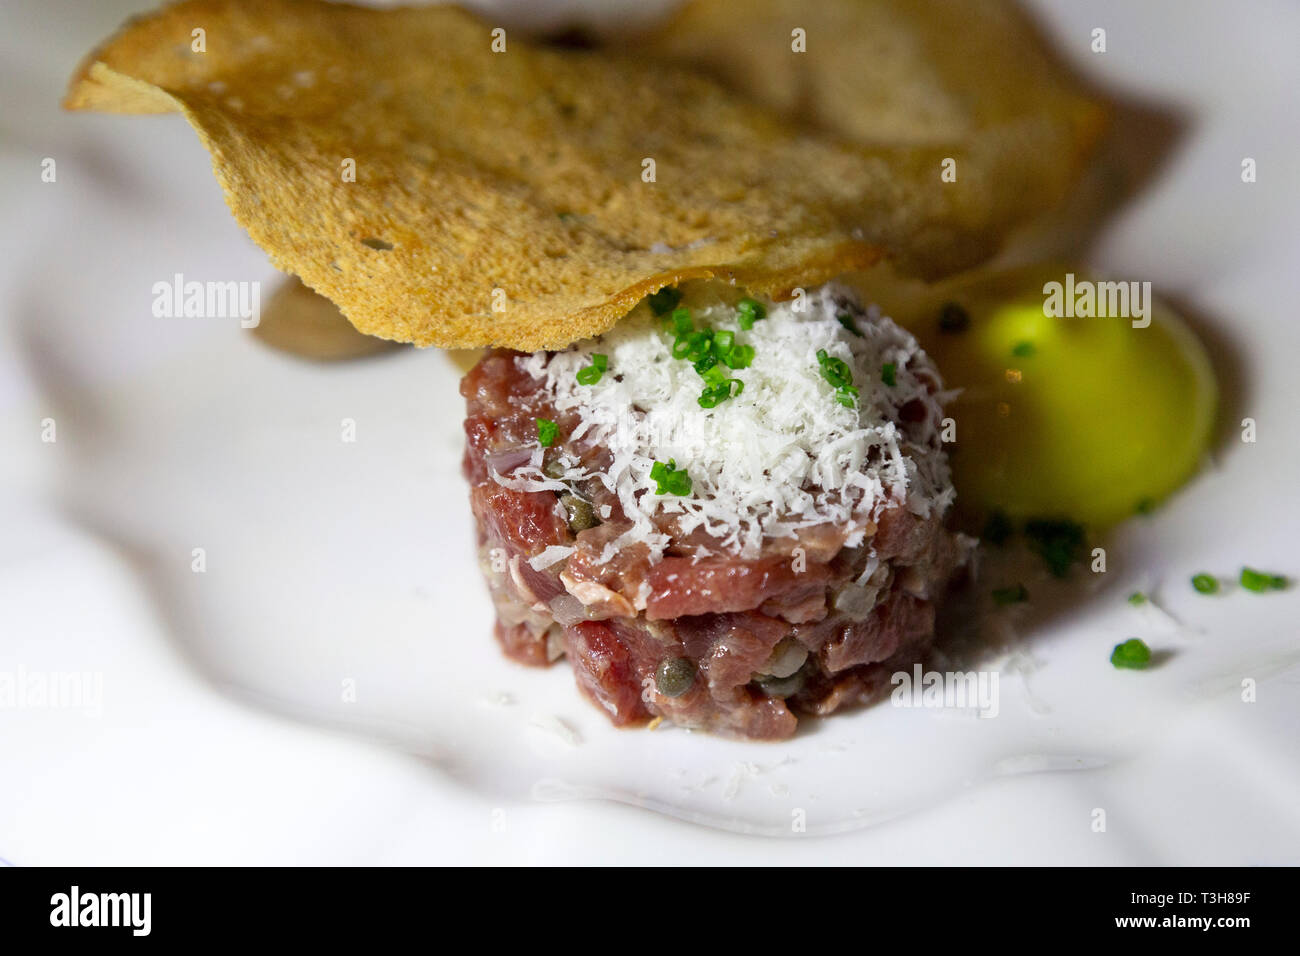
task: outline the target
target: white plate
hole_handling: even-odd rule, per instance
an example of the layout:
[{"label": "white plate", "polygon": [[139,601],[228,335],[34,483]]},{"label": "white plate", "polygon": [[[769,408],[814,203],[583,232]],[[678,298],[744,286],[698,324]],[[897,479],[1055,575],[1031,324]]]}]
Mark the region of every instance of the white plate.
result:
[{"label": "white plate", "polygon": [[[0,410],[6,450],[0,672],[102,674],[99,709],[0,709],[0,856],[15,862],[532,860],[922,862],[1296,862],[1300,840],[1296,747],[1299,591],[1200,598],[1185,583],[1200,569],[1232,575],[1244,562],[1295,574],[1297,438],[1295,223],[1300,193],[1290,169],[1300,148],[1289,100],[1300,79],[1292,48],[1300,14],[1292,5],[1095,4],[1043,9],[1047,26],[1077,62],[1115,87],[1175,104],[1184,112],[1184,135],[1161,177],[1105,233],[1090,260],[1100,271],[1147,279],[1196,315],[1228,374],[1228,413],[1258,420],[1259,442],[1243,445],[1228,427],[1205,473],[1154,518],[1130,523],[1108,542],[1109,569],[1067,600],[1040,602],[1014,625],[1023,642],[995,662],[1001,689],[997,719],[884,706],[814,724],[786,744],[744,744],[676,730],[616,731],[576,693],[566,666],[535,672],[504,662],[490,636],[491,611],[471,553],[455,372],[439,353],[402,353],[343,367],[310,366],[267,351],[230,320],[154,319],[151,285],[167,278],[275,280],[274,273],[229,218],[201,147],[181,119],[60,116],[53,107],[69,66],[123,12],[93,8],[94,23],[19,3],[2,60],[14,76],[0,180],[12,219],[0,272],[7,350]],[[1107,661],[1111,645],[1139,635],[1169,658],[1149,673],[1116,672]],[[1172,617],[1131,609],[1123,598],[1139,587],[1157,596]],[[1108,29],[1108,54],[1087,51],[1092,27]],[[1257,158],[1259,183],[1240,182],[1241,157]],[[58,159],[58,183],[39,182],[42,157]],[[1242,679],[1258,681],[1257,702],[1241,701]],[[43,418],[57,421],[57,442],[40,441]],[[192,571],[193,548],[205,550],[206,572]],[[721,831],[794,837],[778,843]],[[356,441],[342,441],[343,420],[355,421]]]}]

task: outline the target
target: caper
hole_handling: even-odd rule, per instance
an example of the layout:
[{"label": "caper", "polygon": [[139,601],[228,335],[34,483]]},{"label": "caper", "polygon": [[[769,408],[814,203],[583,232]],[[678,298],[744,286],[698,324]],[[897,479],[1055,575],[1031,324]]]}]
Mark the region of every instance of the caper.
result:
[{"label": "caper", "polygon": [[808,657],[808,650],[793,636],[787,636],[778,642],[761,671],[762,675],[777,678],[786,678],[797,672],[804,664]]},{"label": "caper", "polygon": [[789,676],[780,678],[769,675],[757,675],[755,681],[761,690],[770,697],[786,698],[795,694],[802,689],[805,679],[805,674],[802,669]]},{"label": "caper", "polygon": [[689,691],[694,682],[696,671],[695,665],[690,659],[680,657],[663,660],[656,670],[655,683],[659,693],[668,697],[678,697]]},{"label": "caper", "polygon": [[573,493],[564,493],[559,500],[565,511],[570,529],[575,533],[595,527],[600,524],[591,503]]}]

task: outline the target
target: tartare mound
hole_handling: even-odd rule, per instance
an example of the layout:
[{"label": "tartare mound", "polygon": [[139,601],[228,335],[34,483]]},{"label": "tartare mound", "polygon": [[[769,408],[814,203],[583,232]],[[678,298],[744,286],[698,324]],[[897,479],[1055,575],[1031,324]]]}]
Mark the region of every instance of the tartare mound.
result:
[{"label": "tartare mound", "polygon": [[[746,298],[724,286],[698,288],[684,301],[644,303],[612,331],[559,352],[490,352],[465,378],[467,448],[464,465],[479,533],[480,558],[498,614],[497,635],[510,657],[534,665],[569,657],[580,687],[621,726],[661,716],[679,725],[750,738],[773,739],[793,734],[797,712],[822,714],[872,697],[933,641],[935,604],[970,547],[944,525],[954,497],[943,447],[940,376],[911,336],[842,286],[828,285],[780,303]],[[706,401],[710,382],[725,381],[722,400]],[[734,365],[705,371],[714,355]]]}]

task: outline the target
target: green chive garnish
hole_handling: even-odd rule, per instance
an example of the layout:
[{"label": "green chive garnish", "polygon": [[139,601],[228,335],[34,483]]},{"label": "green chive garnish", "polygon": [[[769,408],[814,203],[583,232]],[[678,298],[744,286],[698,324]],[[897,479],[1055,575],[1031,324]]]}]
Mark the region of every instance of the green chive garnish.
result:
[{"label": "green chive garnish", "polygon": [[966,331],[970,323],[969,313],[960,304],[953,302],[948,302],[943,305],[940,312],[939,323],[940,331],[946,333],[958,333]]},{"label": "green chive garnish", "polygon": [[852,375],[847,363],[838,358],[830,357],[825,349],[821,349],[816,353],[823,378],[835,388],[852,383]]},{"label": "green chive garnish", "polygon": [[675,287],[669,286],[661,289],[646,298],[655,315],[663,315],[673,310],[682,299],[682,293]]},{"label": "green chive garnish", "polygon": [[696,372],[707,379],[710,371],[718,368],[719,364],[718,358],[711,351],[694,363],[694,368]]},{"label": "green chive garnish", "polygon": [[1282,590],[1287,587],[1288,581],[1284,576],[1275,575],[1243,567],[1241,573],[1240,582],[1243,587],[1254,592],[1260,593],[1270,590]]},{"label": "green chive garnish", "polygon": [[988,517],[981,535],[981,539],[1001,548],[1012,535],[1014,528],[1004,512],[994,511]]},{"label": "green chive garnish", "polygon": [[882,367],[881,377],[884,384],[891,387],[896,386],[896,373],[897,367],[895,363],[885,363]]},{"label": "green chive garnish", "polygon": [[649,476],[656,484],[656,495],[662,495],[670,493],[679,496],[685,496],[690,494],[692,485],[690,477],[684,469],[676,469],[675,459],[671,459],[666,465],[659,462],[654,462]]},{"label": "green chive garnish", "polygon": [[673,357],[679,359],[687,359],[693,362],[698,361],[708,354],[711,350],[713,332],[707,329],[702,331],[682,332],[677,335],[672,348]]},{"label": "green chive garnish", "polygon": [[766,318],[766,309],[763,304],[752,298],[747,297],[740,300],[737,305],[738,312],[737,321],[740,328],[747,331],[753,328],[754,322]]},{"label": "green chive garnish", "polygon": [[1114,647],[1110,661],[1115,668],[1138,669],[1145,669],[1149,664],[1152,656],[1150,648],[1142,641],[1136,638],[1131,638]]},{"label": "green chive garnish", "polygon": [[539,444],[544,447],[550,447],[553,443],[558,433],[558,426],[556,422],[545,418],[537,418],[536,421]]},{"label": "green chive garnish", "polygon": [[1146,604],[1148,599],[1144,593],[1140,592],[1133,592],[1127,599],[1129,604],[1136,607]]},{"label": "green chive garnish", "polygon": [[591,354],[592,364],[579,370],[576,375],[578,383],[584,385],[594,385],[600,380],[607,367],[607,355],[599,353]]},{"label": "green chive garnish", "polygon": [[1194,589],[1201,594],[1213,594],[1219,591],[1220,583],[1216,577],[1206,573],[1199,573],[1192,577],[1191,582]]},{"label": "green chive garnish", "polygon": [[836,317],[838,322],[848,331],[856,337],[863,337],[863,333],[858,328],[852,315],[845,313],[839,313]]},{"label": "green chive garnish", "polygon": [[[737,379],[729,379],[725,370],[746,368],[752,363],[755,353],[753,346],[735,344],[735,333],[729,330],[704,329],[694,332],[688,309],[680,308],[673,311],[671,318],[676,334],[671,350],[673,358],[691,361],[695,370],[707,384],[697,401],[702,408],[712,408],[743,391],[744,383]],[[741,300],[740,316],[749,316],[751,327],[753,318],[762,318],[765,314],[763,307],[754,299]]]},{"label": "green chive garnish", "polygon": [[994,589],[991,594],[994,601],[999,607],[1028,601],[1028,591],[1021,582],[1012,587]]},{"label": "green chive garnish", "polygon": [[730,397],[728,389],[724,386],[707,386],[696,400],[700,407],[707,409],[715,407],[723,401]]},{"label": "green chive garnish", "polygon": [[715,364],[705,372],[701,376],[708,385],[715,387],[729,381],[724,366]]},{"label": "green chive garnish", "polygon": [[721,357],[723,362],[730,368],[734,370],[747,368],[751,365],[755,355],[755,349],[749,345],[734,345]]},{"label": "green chive garnish", "polygon": [[852,385],[852,372],[848,365],[841,359],[830,357],[826,351],[822,349],[817,351],[817,357],[823,378],[836,389],[835,400],[840,404],[849,408],[856,408],[856,398],[859,393],[858,389]]},{"label": "green chive garnish", "polygon": [[744,388],[744,382],[738,379],[723,379],[707,386],[702,392],[697,401],[702,408],[712,408],[724,401],[740,394]]},{"label": "green chive garnish", "polygon": [[1070,565],[1081,558],[1085,542],[1085,534],[1082,525],[1063,519],[1034,519],[1025,522],[1024,531],[1031,548],[1043,558],[1050,572],[1057,577],[1065,577]]},{"label": "green chive garnish", "polygon": [[1036,352],[1036,347],[1033,342],[1027,341],[1021,341],[1012,348],[1012,355],[1018,357],[1032,357]]}]

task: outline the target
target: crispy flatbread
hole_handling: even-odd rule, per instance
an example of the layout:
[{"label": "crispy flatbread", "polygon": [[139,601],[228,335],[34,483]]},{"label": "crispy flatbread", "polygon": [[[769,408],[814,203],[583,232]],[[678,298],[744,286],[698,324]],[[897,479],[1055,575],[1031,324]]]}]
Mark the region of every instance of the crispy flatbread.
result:
[{"label": "crispy flatbread", "polygon": [[[1043,116],[1044,135],[1028,136],[1043,99],[1001,87],[996,111],[971,110],[943,127],[943,146],[865,142],[852,128],[828,132],[789,120],[745,90],[731,90],[691,65],[672,65],[649,55],[677,56],[658,42],[644,52],[552,50],[508,33],[503,52],[494,52],[494,26],[454,7],[373,9],[303,0],[189,0],[133,21],[88,57],[72,80],[65,106],[125,113],[183,112],[212,154],[214,170],[235,217],[276,264],[335,302],[357,329],[382,338],[445,347],[557,348],[610,327],[645,294],[683,279],[717,277],[777,296],[889,257],[903,273],[940,276],[988,257],[1011,227],[1057,200],[1090,134],[1065,112]],[[852,71],[858,59],[852,44],[841,40],[833,53]],[[957,182],[940,180],[941,157],[957,158]],[[859,31],[869,36],[875,5],[863,4]],[[1014,58],[1024,37],[1011,35],[1001,55]],[[929,30],[919,19],[902,30]],[[841,101],[826,94],[826,111]]]},{"label": "crispy flatbread", "polygon": [[[861,143],[885,147],[983,146],[989,153],[1015,153],[1007,139],[1038,140],[1040,146],[1068,156],[1071,147],[1082,153],[1100,132],[1106,112],[1052,54],[1031,22],[1013,0],[750,0],[740,9],[733,0],[690,0],[663,24],[630,40],[647,55],[693,66],[779,113],[788,120]],[[1040,155],[1038,164],[1068,173],[1071,163],[1050,162]],[[800,55],[791,50],[799,41],[805,49]]]}]

